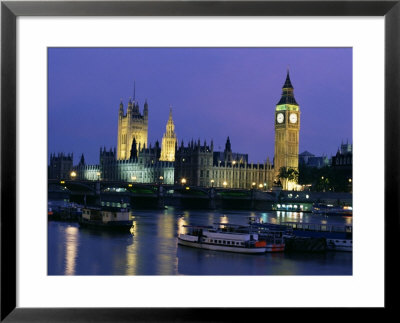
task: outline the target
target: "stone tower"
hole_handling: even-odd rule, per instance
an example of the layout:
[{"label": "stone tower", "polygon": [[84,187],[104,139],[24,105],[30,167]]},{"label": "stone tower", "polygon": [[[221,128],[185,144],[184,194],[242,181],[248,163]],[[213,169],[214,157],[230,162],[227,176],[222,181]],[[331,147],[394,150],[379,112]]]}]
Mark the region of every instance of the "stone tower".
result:
[{"label": "stone tower", "polygon": [[118,133],[117,156],[117,160],[124,160],[129,159],[133,140],[135,138],[137,152],[140,147],[147,147],[148,133],[148,104],[146,99],[143,110],[143,114],[140,113],[138,103],[135,99],[135,93],[132,101],[130,97],[126,114],[124,112],[123,102],[121,101],[119,109],[118,126]]},{"label": "stone tower", "polygon": [[176,133],[175,135],[174,129],[174,125],[172,115],[172,108],[170,108],[169,118],[167,122],[165,135],[163,135],[162,142],[160,161],[171,161],[171,162],[175,161],[175,153],[177,142]]},{"label": "stone tower", "polygon": [[[297,170],[298,170],[299,141],[300,119],[300,111],[299,106],[295,99],[293,91],[294,90],[289,75],[289,71],[287,71],[287,76],[284,85],[283,84],[281,99],[277,104],[275,110],[275,154],[274,163],[275,177],[277,180],[280,169],[283,167],[287,169],[291,168]],[[291,189],[294,185],[287,185],[286,189]]]}]

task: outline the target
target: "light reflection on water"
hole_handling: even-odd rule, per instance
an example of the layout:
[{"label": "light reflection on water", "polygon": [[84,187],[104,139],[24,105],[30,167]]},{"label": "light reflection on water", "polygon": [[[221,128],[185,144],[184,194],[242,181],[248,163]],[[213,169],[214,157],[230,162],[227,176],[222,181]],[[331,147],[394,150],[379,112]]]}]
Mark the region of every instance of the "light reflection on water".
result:
[{"label": "light reflection on water", "polygon": [[77,223],[49,222],[48,246],[48,275],[218,275],[352,275],[352,253],[329,252],[321,254],[274,254],[252,255],[210,251],[178,246],[176,237],[185,231],[184,225],[211,225],[218,223],[247,224],[250,217],[255,217],[263,223],[278,223],[288,221],[310,222],[324,224],[351,224],[352,218],[337,216],[320,216],[307,213],[285,212],[279,211],[275,212],[193,211],[182,211],[171,209],[156,211],[135,211],[132,217],[134,226],[131,233],[118,233],[80,228]]},{"label": "light reflection on water", "polygon": [[78,228],[70,226],[68,226],[65,231],[65,241],[66,245],[65,260],[65,275],[74,275],[75,273],[75,267],[78,249]]}]

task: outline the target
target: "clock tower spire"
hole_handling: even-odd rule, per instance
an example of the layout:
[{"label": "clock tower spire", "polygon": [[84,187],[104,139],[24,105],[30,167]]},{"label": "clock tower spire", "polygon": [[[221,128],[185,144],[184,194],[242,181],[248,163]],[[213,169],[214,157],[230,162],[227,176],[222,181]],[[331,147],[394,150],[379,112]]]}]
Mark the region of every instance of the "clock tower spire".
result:
[{"label": "clock tower spire", "polygon": [[[287,171],[291,169],[298,171],[299,138],[300,122],[300,108],[294,97],[294,89],[289,75],[289,71],[288,69],[285,82],[282,88],[282,92],[281,97],[275,108],[275,149],[274,168],[276,181],[277,179],[278,181],[280,172],[283,167]],[[282,180],[283,188],[291,190],[295,188],[296,181]]]}]

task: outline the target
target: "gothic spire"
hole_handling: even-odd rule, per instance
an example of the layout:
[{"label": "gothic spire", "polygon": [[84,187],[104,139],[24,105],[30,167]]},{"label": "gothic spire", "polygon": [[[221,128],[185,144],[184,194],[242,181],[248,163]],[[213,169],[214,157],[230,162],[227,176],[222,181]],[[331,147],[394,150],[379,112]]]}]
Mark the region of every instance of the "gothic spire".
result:
[{"label": "gothic spire", "polygon": [[136,140],[134,136],[132,143],[130,154],[130,159],[133,160],[137,158],[137,153]]},{"label": "gothic spire", "polygon": [[289,73],[289,69],[287,69],[287,74],[285,82],[282,88],[282,95],[280,100],[277,105],[285,104],[289,104],[298,105],[294,97],[293,89],[294,91],[294,89],[290,79]]},{"label": "gothic spire", "polygon": [[80,165],[84,166],[85,164],[84,154],[82,154],[81,157],[79,164]]},{"label": "gothic spire", "polygon": [[231,145],[229,136],[228,136],[225,146],[225,151],[231,151]]}]

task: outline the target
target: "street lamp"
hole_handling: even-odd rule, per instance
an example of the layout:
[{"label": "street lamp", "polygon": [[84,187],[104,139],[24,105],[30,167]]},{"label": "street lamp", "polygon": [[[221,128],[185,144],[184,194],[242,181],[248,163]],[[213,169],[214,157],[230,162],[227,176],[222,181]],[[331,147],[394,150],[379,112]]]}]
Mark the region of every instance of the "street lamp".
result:
[{"label": "street lamp", "polygon": [[227,182],[225,180],[223,183],[224,188],[226,188],[227,184]]},{"label": "street lamp", "polygon": [[98,172],[96,174],[98,178],[98,180],[100,180],[100,176],[101,174],[102,173]]},{"label": "street lamp", "polygon": [[186,179],[184,178],[181,179],[181,184],[184,185],[186,184]]},{"label": "street lamp", "polygon": [[135,176],[131,176],[132,181],[136,181],[137,177]]},{"label": "street lamp", "polygon": [[75,178],[77,175],[75,171],[73,171],[70,173],[70,177],[73,179],[75,179]]},{"label": "street lamp", "polygon": [[263,184],[259,184],[259,189],[262,189],[263,188]]},{"label": "street lamp", "polygon": [[252,189],[255,187],[256,183],[254,181],[252,184]]},{"label": "street lamp", "polygon": [[211,183],[212,188],[214,184],[214,180],[212,178]]}]

